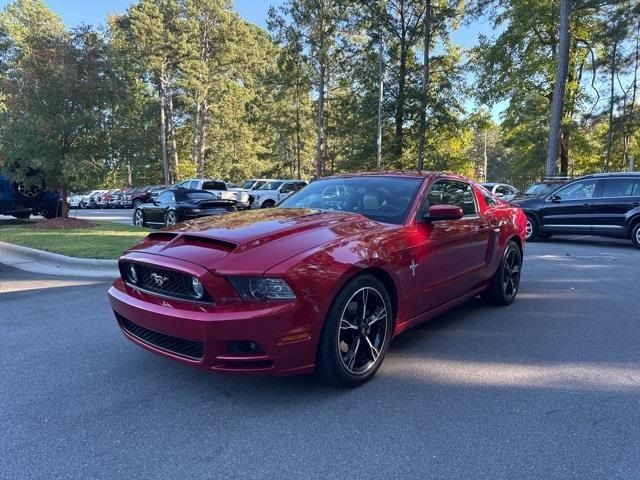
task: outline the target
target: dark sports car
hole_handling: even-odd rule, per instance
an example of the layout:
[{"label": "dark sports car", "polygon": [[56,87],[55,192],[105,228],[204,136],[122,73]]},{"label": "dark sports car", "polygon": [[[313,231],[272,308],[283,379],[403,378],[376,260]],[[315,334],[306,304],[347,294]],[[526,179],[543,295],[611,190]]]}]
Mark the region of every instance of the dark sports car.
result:
[{"label": "dark sports car", "polygon": [[200,219],[153,233],[119,259],[121,275],[108,292],[121,331],[131,341],[151,351],[183,363],[218,372],[253,374],[302,374],[315,372],[332,383],[350,387],[368,381],[379,368],[392,337],[480,294],[491,304],[508,305],[515,299],[519,286],[526,221],[521,210],[502,202],[474,182],[449,174],[403,172],[354,175],[317,180],[285,200],[275,209],[258,210]]},{"label": "dark sports car", "polygon": [[177,189],[173,189],[164,191],[149,203],[145,203],[136,207],[133,214],[133,224],[140,226],[170,226],[183,221],[202,217],[220,215],[235,211],[235,202],[230,200],[222,200],[210,192],[201,190]]}]

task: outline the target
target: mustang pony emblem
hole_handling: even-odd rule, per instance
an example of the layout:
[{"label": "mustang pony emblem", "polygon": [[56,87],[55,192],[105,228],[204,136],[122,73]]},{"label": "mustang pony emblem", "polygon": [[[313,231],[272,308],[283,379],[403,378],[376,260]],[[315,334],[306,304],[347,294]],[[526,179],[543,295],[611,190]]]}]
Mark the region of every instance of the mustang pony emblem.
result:
[{"label": "mustang pony emblem", "polygon": [[164,283],[168,280],[169,280],[168,277],[165,277],[156,273],[152,273],[151,276],[157,287],[162,287]]},{"label": "mustang pony emblem", "polygon": [[410,267],[409,267],[412,273],[412,276],[415,277],[415,273],[418,266],[418,264],[414,261],[416,260],[412,260]]}]

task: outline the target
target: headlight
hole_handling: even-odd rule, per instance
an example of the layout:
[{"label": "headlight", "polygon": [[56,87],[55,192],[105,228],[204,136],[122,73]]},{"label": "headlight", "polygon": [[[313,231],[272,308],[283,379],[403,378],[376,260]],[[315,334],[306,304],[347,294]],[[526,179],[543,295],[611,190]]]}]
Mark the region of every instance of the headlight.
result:
[{"label": "headlight", "polygon": [[194,297],[197,299],[202,299],[204,296],[204,288],[202,284],[197,277],[192,277],[191,280],[191,286],[193,293]]},{"label": "headlight", "polygon": [[251,277],[229,277],[229,280],[240,295],[245,301],[268,300],[288,300],[297,298],[289,286],[284,280],[273,278]]},{"label": "headlight", "polygon": [[136,284],[138,283],[138,279],[137,270],[134,264],[129,264],[126,268],[126,272],[127,278],[131,283]]}]

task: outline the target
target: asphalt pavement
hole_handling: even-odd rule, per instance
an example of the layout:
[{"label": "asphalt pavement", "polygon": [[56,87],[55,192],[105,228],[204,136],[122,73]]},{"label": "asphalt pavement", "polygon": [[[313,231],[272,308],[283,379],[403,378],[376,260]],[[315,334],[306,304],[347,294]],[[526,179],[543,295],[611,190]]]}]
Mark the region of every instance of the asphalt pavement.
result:
[{"label": "asphalt pavement", "polygon": [[0,479],[206,478],[323,479],[576,479],[639,480],[640,474],[640,298],[638,291],[640,252],[629,243],[589,238],[538,242],[527,245],[521,291],[514,305],[504,308],[487,307],[478,299],[397,337],[374,381],[354,390],[339,390],[317,382],[313,377],[263,378],[224,376],[196,370],[156,356],[126,341],[117,328],[106,298],[107,283],[41,277],[0,266]]}]

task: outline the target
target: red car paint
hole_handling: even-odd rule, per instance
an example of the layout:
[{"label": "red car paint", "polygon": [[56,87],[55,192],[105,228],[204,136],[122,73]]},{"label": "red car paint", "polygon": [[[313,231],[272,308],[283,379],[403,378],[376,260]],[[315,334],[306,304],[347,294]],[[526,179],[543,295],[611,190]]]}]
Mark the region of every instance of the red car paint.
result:
[{"label": "red car paint", "polygon": [[[523,247],[527,220],[520,210],[500,201],[488,207],[479,185],[454,175],[401,172],[364,175],[419,178],[422,183],[403,225],[391,225],[374,221],[356,213],[280,208],[242,212],[191,221],[154,233],[128,251],[120,260],[196,276],[215,298],[215,305],[163,297],[137,289],[121,279],[116,280],[109,291],[110,302],[122,328],[124,319],[157,334],[203,343],[202,358],[190,358],[121,329],[125,336],[146,349],[184,363],[219,372],[262,374],[299,374],[313,372],[319,337],[331,302],[344,284],[365,269],[374,272],[388,286],[394,307],[394,336],[471,298],[484,290],[497,268],[508,243],[513,240]],[[444,178],[462,180],[472,183],[479,215],[430,223],[419,222],[419,209],[433,181]],[[243,301],[226,277],[243,275],[283,278],[297,295],[294,301]],[[230,342],[254,341],[261,349],[254,353],[230,351]]]}]

